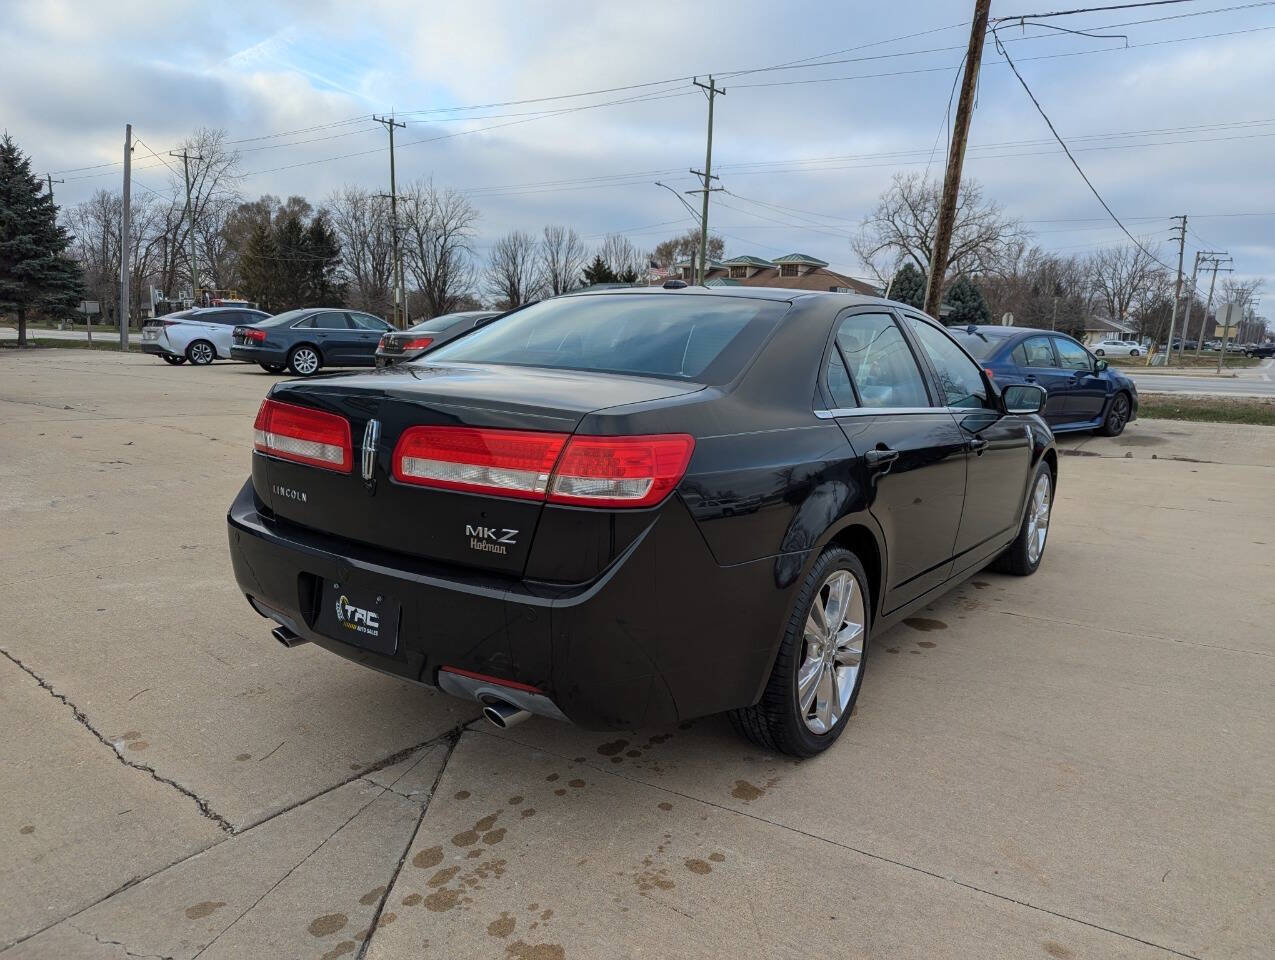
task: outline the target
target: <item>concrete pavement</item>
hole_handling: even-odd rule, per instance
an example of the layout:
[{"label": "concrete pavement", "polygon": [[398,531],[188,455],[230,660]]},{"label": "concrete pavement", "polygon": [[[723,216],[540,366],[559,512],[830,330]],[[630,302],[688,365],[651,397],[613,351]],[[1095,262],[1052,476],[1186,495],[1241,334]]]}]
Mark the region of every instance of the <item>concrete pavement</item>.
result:
[{"label": "concrete pavement", "polygon": [[717,717],[666,730],[597,734],[536,718],[504,733],[474,723],[474,707],[364,670],[312,647],[282,650],[235,590],[226,553],[223,510],[246,475],[252,415],[273,378],[247,365],[171,368],[151,358],[64,350],[0,355],[0,443],[18,454],[0,459],[0,578],[11,600],[0,640],[0,707],[9,720],[0,775],[0,949],[5,957],[492,957],[504,960],[615,957],[1269,957],[1275,853],[1275,720],[1268,709],[1274,672],[1275,428],[1136,421],[1121,439],[1067,438],[1046,563],[1031,579],[981,574],[904,625],[875,639],[857,714],[839,745],[815,761],[795,762],[746,745]]}]

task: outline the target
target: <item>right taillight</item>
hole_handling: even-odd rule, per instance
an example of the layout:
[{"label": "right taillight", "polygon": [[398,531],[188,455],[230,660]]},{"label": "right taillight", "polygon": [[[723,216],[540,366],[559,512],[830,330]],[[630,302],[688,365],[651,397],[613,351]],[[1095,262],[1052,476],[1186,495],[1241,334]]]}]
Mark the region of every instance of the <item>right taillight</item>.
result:
[{"label": "right taillight", "polygon": [[607,508],[648,507],[659,503],[675,488],[684,475],[694,448],[694,438],[683,434],[608,437],[596,436],[571,436],[559,433],[442,426],[408,428],[398,439],[392,462],[394,480],[408,484],[537,500],[561,504]]},{"label": "right taillight", "polygon": [[234,332],[239,333],[243,340],[254,343],[261,343],[265,342],[267,335],[264,330],[248,327],[243,327]]},{"label": "right taillight", "polygon": [[348,473],[352,468],[352,447],[349,421],[339,415],[285,403],[266,398],[260,407],[254,426],[254,449],[271,456],[325,469]]},{"label": "right taillight", "polygon": [[694,438],[684,434],[608,437],[592,436],[572,436],[554,473],[548,496],[549,502],[601,507],[644,507],[659,503],[675,488],[684,475],[694,448]]},{"label": "right taillight", "polygon": [[428,336],[421,336],[402,341],[400,345],[402,350],[419,350],[427,348],[433,343],[433,338]]}]

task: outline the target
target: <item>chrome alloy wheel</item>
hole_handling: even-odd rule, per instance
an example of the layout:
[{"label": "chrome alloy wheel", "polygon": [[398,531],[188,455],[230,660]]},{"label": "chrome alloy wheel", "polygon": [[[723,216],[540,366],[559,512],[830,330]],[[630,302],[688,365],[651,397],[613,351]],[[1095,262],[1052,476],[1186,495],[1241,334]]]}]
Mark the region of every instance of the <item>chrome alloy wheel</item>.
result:
[{"label": "chrome alloy wheel", "polygon": [[845,711],[854,692],[863,659],[866,617],[863,594],[855,577],[845,569],[832,572],[821,586],[810,609],[804,629],[804,656],[796,677],[796,692],[799,711],[808,729],[817,734],[827,733],[835,727]]},{"label": "chrome alloy wheel", "polygon": [[315,372],[319,366],[319,359],[317,353],[310,348],[304,347],[295,351],[292,357],[292,365],[298,374],[309,375]]},{"label": "chrome alloy wheel", "polygon": [[198,365],[203,365],[210,364],[215,357],[214,351],[210,344],[203,341],[196,341],[190,348],[190,359],[193,364]]},{"label": "chrome alloy wheel", "polygon": [[1033,566],[1038,563],[1043,553],[1049,525],[1051,502],[1051,487],[1049,472],[1042,472],[1037,480],[1029,507],[1027,534],[1027,547],[1028,559]]}]

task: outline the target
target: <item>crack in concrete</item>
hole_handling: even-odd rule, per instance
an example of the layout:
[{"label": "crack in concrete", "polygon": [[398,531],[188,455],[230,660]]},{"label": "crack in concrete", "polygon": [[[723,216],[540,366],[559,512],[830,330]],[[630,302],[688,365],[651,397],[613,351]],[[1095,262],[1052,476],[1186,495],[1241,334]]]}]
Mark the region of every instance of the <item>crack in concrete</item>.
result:
[{"label": "crack in concrete", "polygon": [[[356,960],[362,960],[376,932],[385,906],[417,836],[451,758],[465,730],[463,725],[450,732],[448,746],[433,782],[421,805],[421,810],[416,824],[391,875],[368,927],[368,935],[361,945]],[[391,788],[411,770],[404,773],[385,789],[399,796],[404,796]]]},{"label": "crack in concrete", "polygon": [[[676,796],[691,802],[704,804],[726,813],[741,816],[861,855],[868,858],[895,866],[990,897],[1157,949],[1187,960],[1203,960],[1200,957],[1115,929],[982,887],[952,876],[948,876],[918,865],[899,860],[755,814],[723,805],[714,801],[655,784],[586,762],[585,766],[597,773]],[[507,734],[481,730],[476,732],[506,742],[529,748],[534,747]],[[533,748],[567,762],[573,758],[546,750],[542,744]]]},{"label": "crack in concrete", "polygon": [[232,834],[236,832],[232,823],[212,809],[208,801],[178,782],[161,774],[152,767],[127,758],[111,739],[105,736],[67,696],[59,692],[46,680],[4,648],[0,648],[0,653],[26,673],[53,697],[63,703],[71,710],[75,720],[97,738],[103,745],[107,746],[122,764],[148,774],[151,778],[176,790],[183,795],[194,801],[202,816],[214,822],[224,831]]},{"label": "crack in concrete", "polygon": [[75,924],[68,921],[70,927],[83,935],[90,937],[100,944],[119,946],[127,957],[140,958],[144,960],[175,960],[174,956],[163,954],[142,954],[131,952],[123,942],[104,938],[95,933],[84,929]]}]

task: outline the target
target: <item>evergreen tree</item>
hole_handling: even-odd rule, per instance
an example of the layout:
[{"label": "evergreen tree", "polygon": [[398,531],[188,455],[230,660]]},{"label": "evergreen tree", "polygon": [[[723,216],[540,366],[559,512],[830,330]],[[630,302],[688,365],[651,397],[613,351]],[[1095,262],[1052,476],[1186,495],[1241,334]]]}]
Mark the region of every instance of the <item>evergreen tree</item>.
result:
[{"label": "evergreen tree", "polygon": [[29,158],[24,155],[6,132],[0,140],[0,313],[15,313],[18,321],[18,345],[25,346],[28,311],[37,310],[61,314],[71,312],[83,297],[82,273],[78,264],[65,253],[72,239],[56,220],[57,209],[41,181],[31,174]]},{"label": "evergreen tree", "polygon": [[312,262],[308,248],[306,229],[296,211],[283,211],[276,217],[275,236],[278,258],[275,265],[275,288],[278,302],[272,306],[280,312],[304,307],[322,305],[310,302],[309,276]]},{"label": "evergreen tree", "polygon": [[240,258],[239,270],[244,293],[262,309],[274,310],[276,297],[275,283],[278,264],[278,251],[269,219],[265,217],[258,217],[252,224]]},{"label": "evergreen tree", "polygon": [[967,276],[961,276],[951,285],[944,298],[944,302],[952,307],[951,313],[943,317],[943,323],[954,326],[963,326],[969,324],[986,324],[991,322],[990,312],[982,293],[976,283]]},{"label": "evergreen tree", "polygon": [[584,268],[583,275],[583,286],[588,286],[605,283],[615,283],[619,281],[616,275],[598,253],[590,265]]},{"label": "evergreen tree", "polygon": [[305,244],[307,259],[303,264],[307,273],[307,286],[312,305],[340,305],[344,303],[344,288],[339,279],[341,252],[339,241],[324,215],[320,214],[313,218],[305,234]]},{"label": "evergreen tree", "polygon": [[897,302],[904,303],[919,309],[924,309],[926,281],[925,275],[913,264],[909,262],[903,265],[896,273],[891,283],[890,290],[890,298]]}]

